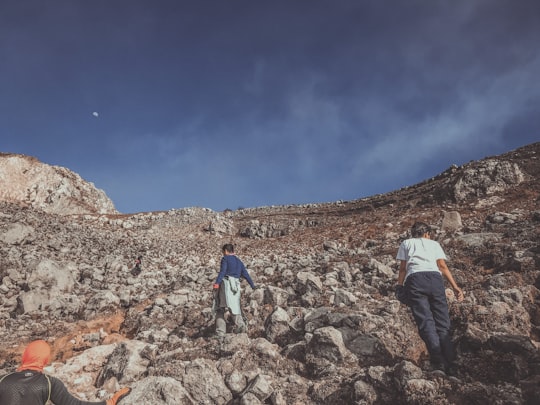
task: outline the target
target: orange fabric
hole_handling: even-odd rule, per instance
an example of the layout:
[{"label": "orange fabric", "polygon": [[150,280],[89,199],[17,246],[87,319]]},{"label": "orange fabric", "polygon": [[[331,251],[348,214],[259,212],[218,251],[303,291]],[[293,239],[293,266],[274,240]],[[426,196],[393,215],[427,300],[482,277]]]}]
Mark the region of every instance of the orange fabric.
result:
[{"label": "orange fabric", "polygon": [[51,356],[51,350],[50,345],[46,342],[42,340],[37,340],[30,343],[26,348],[23,354],[22,358],[22,362],[21,366],[16,371],[29,370],[33,370],[43,372],[43,368],[48,364]]},{"label": "orange fabric", "polygon": [[106,405],[116,405],[117,403],[131,392],[131,388],[127,387],[124,387],[115,393],[112,398],[106,401]]}]

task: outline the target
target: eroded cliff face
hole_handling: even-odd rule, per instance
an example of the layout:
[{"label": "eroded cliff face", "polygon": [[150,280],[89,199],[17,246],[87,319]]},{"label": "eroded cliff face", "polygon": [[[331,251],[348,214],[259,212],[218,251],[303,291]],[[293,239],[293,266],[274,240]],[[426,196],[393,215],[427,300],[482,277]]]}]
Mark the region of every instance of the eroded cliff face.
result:
[{"label": "eroded cliff face", "polygon": [[19,203],[54,214],[80,214],[87,213],[110,214],[117,213],[112,202],[103,191],[98,189],[91,183],[85,181],[77,174],[63,167],[47,165],[34,158],[22,155],[10,154],[0,154],[0,201]]},{"label": "eroded cliff face", "polygon": [[[62,215],[28,204],[0,203],[0,371],[12,371],[27,341],[41,337],[54,345],[55,360],[47,372],[61,378],[80,398],[95,399],[128,384],[134,390],[121,404],[436,404],[534,404],[540,397],[540,237],[540,142],[502,155],[452,168],[429,180],[394,192],[353,201],[295,206],[264,207],[222,212],[193,208],[130,215],[100,214],[98,208],[74,215]],[[427,371],[427,354],[408,309],[400,305],[393,293],[397,274],[396,251],[415,220],[427,221],[438,228],[437,238],[450,258],[448,265],[465,292],[465,302],[457,303],[450,291],[448,295],[459,367],[458,377],[444,377]],[[221,245],[232,241],[260,289],[253,291],[244,282],[243,303],[249,326],[248,334],[228,334],[222,343],[213,338],[211,286],[218,272]],[[141,275],[134,276],[129,272],[139,254],[143,256]]]}]

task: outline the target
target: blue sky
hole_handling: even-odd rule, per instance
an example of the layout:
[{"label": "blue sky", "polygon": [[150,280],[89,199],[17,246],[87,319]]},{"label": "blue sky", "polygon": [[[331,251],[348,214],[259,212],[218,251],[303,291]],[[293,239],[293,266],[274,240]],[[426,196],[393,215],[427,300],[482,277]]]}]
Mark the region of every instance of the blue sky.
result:
[{"label": "blue sky", "polygon": [[218,211],[243,207],[352,200],[394,190],[430,178],[451,166],[503,153],[540,140],[540,2],[536,0],[379,1],[353,0],[213,0],[49,0],[3,0],[0,5],[0,151],[31,155],[48,164],[67,167],[106,192],[120,212],[131,213],[197,206]]}]

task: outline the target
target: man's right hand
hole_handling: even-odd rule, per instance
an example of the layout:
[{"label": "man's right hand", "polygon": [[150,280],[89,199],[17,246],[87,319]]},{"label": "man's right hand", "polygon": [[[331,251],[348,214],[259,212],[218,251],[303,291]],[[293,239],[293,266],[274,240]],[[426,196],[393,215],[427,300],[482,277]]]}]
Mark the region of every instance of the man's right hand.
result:
[{"label": "man's right hand", "polygon": [[458,302],[462,302],[464,299],[464,293],[462,289],[458,287],[453,289],[456,296]]}]

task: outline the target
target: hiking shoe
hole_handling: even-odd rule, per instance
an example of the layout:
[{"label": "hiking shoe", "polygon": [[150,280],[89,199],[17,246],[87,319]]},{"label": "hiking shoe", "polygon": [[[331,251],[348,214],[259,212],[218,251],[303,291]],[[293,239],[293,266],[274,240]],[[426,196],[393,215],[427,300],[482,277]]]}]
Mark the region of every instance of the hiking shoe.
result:
[{"label": "hiking shoe", "polygon": [[211,337],[219,342],[217,343],[223,343],[225,338],[225,335],[221,334],[216,334]]},{"label": "hiking shoe", "polygon": [[458,374],[458,369],[456,364],[449,364],[447,368],[446,369],[446,373],[449,375],[447,376],[456,377]]},{"label": "hiking shoe", "polygon": [[431,365],[431,367],[433,371],[438,370],[444,371],[445,369],[444,363],[440,362],[432,362]]},{"label": "hiking shoe", "polygon": [[446,374],[446,367],[444,367],[444,364],[439,362],[433,362],[435,363],[431,363],[431,370],[432,374],[437,376],[444,377]]}]

